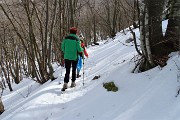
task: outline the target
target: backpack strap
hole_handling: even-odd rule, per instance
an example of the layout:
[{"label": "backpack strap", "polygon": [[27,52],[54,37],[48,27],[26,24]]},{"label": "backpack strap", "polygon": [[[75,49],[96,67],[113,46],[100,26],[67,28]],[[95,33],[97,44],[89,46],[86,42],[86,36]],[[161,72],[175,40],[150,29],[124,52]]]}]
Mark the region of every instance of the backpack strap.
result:
[{"label": "backpack strap", "polygon": [[77,40],[79,39],[73,36],[68,36],[64,38],[67,39],[79,41]]}]

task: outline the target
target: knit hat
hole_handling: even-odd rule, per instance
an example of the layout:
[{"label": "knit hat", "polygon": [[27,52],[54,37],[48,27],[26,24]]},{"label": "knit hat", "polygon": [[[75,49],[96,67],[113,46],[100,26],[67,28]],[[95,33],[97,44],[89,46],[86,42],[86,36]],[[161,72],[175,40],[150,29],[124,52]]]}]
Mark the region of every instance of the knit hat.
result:
[{"label": "knit hat", "polygon": [[71,27],[70,29],[70,33],[75,34],[77,33],[77,28],[75,27]]}]

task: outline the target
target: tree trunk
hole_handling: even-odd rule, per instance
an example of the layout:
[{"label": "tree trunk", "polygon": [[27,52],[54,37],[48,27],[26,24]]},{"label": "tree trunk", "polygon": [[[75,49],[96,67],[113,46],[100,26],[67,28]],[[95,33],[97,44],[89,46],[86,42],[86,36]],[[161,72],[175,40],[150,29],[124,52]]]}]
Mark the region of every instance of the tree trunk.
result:
[{"label": "tree trunk", "polygon": [[0,115],[5,111],[4,106],[2,102],[1,97],[0,98]]},{"label": "tree trunk", "polygon": [[115,37],[117,30],[116,32],[117,24],[117,6],[118,8],[117,4],[118,6],[118,1],[116,0],[114,2],[114,11],[113,16],[112,27],[113,25],[111,35],[113,37]]},{"label": "tree trunk", "polygon": [[74,10],[73,1],[75,0],[69,0],[69,4],[70,14],[70,27],[73,27],[74,25],[74,18],[75,20],[74,15]]},{"label": "tree trunk", "polygon": [[141,47],[143,55],[144,60],[143,58],[141,65],[140,63],[140,71],[144,71],[154,67],[158,64],[158,59],[162,57],[165,54],[164,49],[163,39],[162,30],[162,14],[164,2],[164,0],[152,1],[146,0],[142,0],[142,3],[140,3],[140,35]]},{"label": "tree trunk", "polygon": [[172,0],[170,11],[171,11],[169,15],[168,25],[167,28],[165,36],[165,38],[166,42],[167,40],[166,45],[169,49],[169,53],[173,51],[175,51],[180,50],[180,13],[179,15],[180,11],[180,0]]},{"label": "tree trunk", "polygon": [[[147,3],[148,7],[146,8],[148,8],[149,20],[149,41],[151,41],[151,43],[150,44],[153,57],[156,57],[158,58],[163,56],[165,54],[163,41],[162,26],[162,15],[164,3],[164,0],[156,0],[150,1],[148,0]],[[153,58],[155,59],[157,58]]]},{"label": "tree trunk", "polygon": [[95,45],[97,41],[96,32],[96,18],[94,13],[93,18],[93,25],[94,31],[93,29],[94,39],[94,43]]},{"label": "tree trunk", "polygon": [[53,7],[54,5],[53,12],[51,19],[52,17],[52,19],[50,27],[50,36],[48,37],[50,37],[49,41],[48,54],[48,61],[49,75],[51,80],[54,80],[55,78],[53,75],[54,70],[51,64],[52,60],[51,62],[52,58],[51,56],[52,52],[51,53],[52,49],[53,37],[54,24],[56,16],[57,1],[58,0],[55,0],[54,3]]},{"label": "tree trunk", "polygon": [[4,108],[4,106],[2,102],[1,98],[3,91],[3,85],[4,84],[0,83],[0,89],[2,89],[0,96],[0,115],[5,111]]}]

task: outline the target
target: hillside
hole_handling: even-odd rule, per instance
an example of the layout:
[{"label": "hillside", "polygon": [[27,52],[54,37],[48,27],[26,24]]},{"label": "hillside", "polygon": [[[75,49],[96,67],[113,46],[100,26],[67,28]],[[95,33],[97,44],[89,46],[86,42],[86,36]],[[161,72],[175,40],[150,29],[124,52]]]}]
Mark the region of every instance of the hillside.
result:
[{"label": "hillside", "polygon": [[[0,117],[1,120],[70,120],[180,120],[180,116],[179,112],[180,108],[180,96],[176,97],[180,84],[180,65],[180,59],[178,53],[173,53],[171,54],[166,66],[162,68],[158,67],[142,73],[131,73],[134,67],[134,58],[137,54],[133,43],[127,43],[125,42],[131,34],[127,30],[125,35],[119,31],[114,39],[109,39],[106,41],[101,41],[99,46],[91,46],[87,48],[90,57],[85,59],[84,72],[85,73],[84,80],[85,84],[83,87],[83,77],[77,79],[77,86],[62,93],[61,89],[63,85],[63,80],[65,69],[54,63],[55,72],[54,75],[58,78],[54,81],[49,81],[41,86],[28,78],[25,78],[19,85],[13,85],[14,91],[10,93],[7,88],[4,92],[2,98],[6,110]],[[103,87],[103,83],[113,81],[119,89],[117,92],[109,92]],[[163,29],[165,30],[167,22],[166,20],[163,24]],[[100,76],[100,78],[96,80],[92,80],[96,76]],[[135,30],[138,39],[139,35],[138,30]]]}]

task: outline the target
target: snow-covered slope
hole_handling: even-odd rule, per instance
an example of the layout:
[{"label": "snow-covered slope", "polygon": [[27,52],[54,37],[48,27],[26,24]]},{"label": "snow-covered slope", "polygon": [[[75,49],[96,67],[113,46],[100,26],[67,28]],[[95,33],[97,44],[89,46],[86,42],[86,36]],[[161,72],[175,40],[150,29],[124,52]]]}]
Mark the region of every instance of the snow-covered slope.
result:
[{"label": "snow-covered slope", "polygon": [[[77,87],[69,89],[62,94],[60,90],[63,85],[63,80],[65,69],[55,64],[53,65],[56,70],[54,74],[57,78],[55,81],[49,81],[43,85],[39,85],[31,80],[26,78],[25,78],[23,82],[18,85],[13,85],[14,91],[10,93],[7,88],[4,92],[2,98],[6,110],[0,117],[1,120],[74,120],[180,120],[180,96],[175,97],[180,85],[178,74],[180,76],[180,60],[178,53],[172,53],[167,65],[163,68],[157,67],[151,70],[141,73],[130,73],[134,67],[133,57],[137,55],[133,43],[125,43],[125,40],[129,38],[130,34],[128,31],[127,34],[117,33],[116,37],[107,41],[102,41],[99,46],[92,46],[88,48],[89,58],[85,58],[84,71],[84,87],[83,84],[83,77],[77,79]],[[103,86],[103,82],[113,81],[118,86],[119,90],[116,92],[108,92]],[[100,76],[100,78],[96,80],[92,80],[94,76]],[[137,37],[139,36],[138,30],[135,30]],[[163,27],[166,27],[166,21]]]}]

